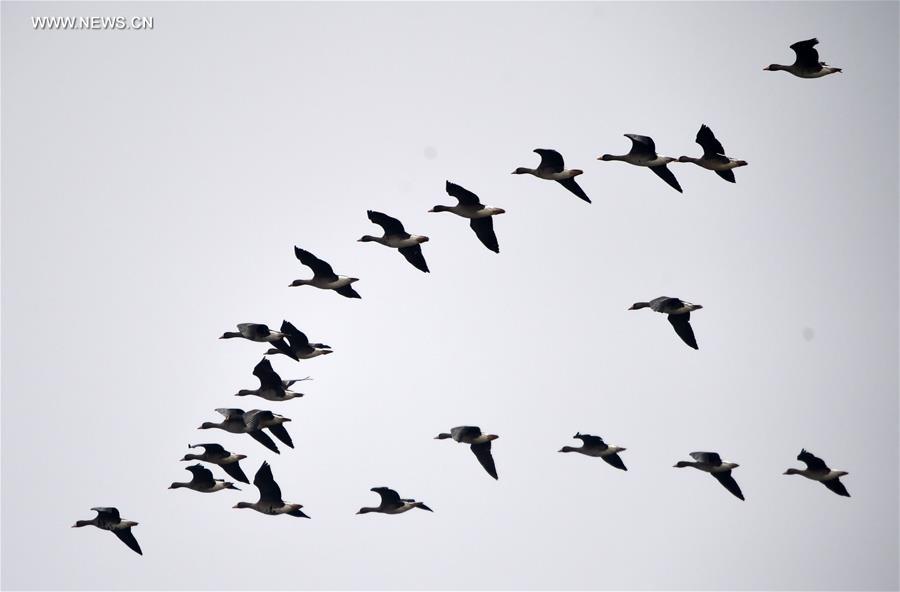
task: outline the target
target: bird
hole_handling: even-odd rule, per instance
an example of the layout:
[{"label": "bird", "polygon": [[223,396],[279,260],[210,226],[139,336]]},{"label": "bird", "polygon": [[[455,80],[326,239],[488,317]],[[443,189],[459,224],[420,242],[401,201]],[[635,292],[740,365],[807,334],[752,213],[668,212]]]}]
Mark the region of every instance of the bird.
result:
[{"label": "bird", "polygon": [[815,38],[794,43],[789,47],[796,53],[796,58],[794,63],[790,65],[771,64],[763,69],[766,71],[777,71],[781,70],[786,71],[800,78],[819,78],[830,74],[842,72],[841,68],[830,66],[824,62],[820,62],[818,52],[814,47],[820,42]]},{"label": "bird", "polygon": [[268,435],[263,432],[258,426],[251,428],[245,421],[245,414],[242,409],[232,408],[218,408],[215,410],[226,418],[221,423],[205,422],[197,429],[221,429],[230,433],[240,434],[244,433],[248,434],[267,448],[277,454],[281,454],[277,446]]},{"label": "bird", "polygon": [[529,174],[542,179],[556,181],[572,193],[587,203],[591,203],[590,199],[579,185],[575,179],[576,176],[583,174],[583,170],[575,169],[565,170],[563,157],[558,151],[550,149],[535,149],[534,152],[541,156],[541,162],[535,170],[524,167],[518,167],[511,174]]},{"label": "bird", "polygon": [[433,510],[422,502],[419,502],[412,499],[401,499],[395,490],[385,487],[374,487],[369,490],[378,493],[381,498],[381,504],[377,507],[363,507],[356,514],[364,514],[374,512],[389,514],[400,514],[414,508],[418,508],[426,511],[433,512]]},{"label": "bird", "polygon": [[668,319],[677,334],[687,345],[696,350],[698,346],[691,326],[689,322],[691,311],[702,309],[702,305],[694,304],[675,298],[662,296],[647,302],[636,302],[627,310],[636,310],[649,307],[654,311],[668,315]]},{"label": "bird", "polygon": [[[295,359],[309,359],[321,355],[325,355],[333,353],[332,348],[326,344],[320,343],[310,343],[306,335],[289,322],[285,320],[282,324],[280,330],[284,334],[289,349],[293,354],[291,357]],[[273,355],[286,353],[278,349],[269,349],[265,355]]]},{"label": "bird", "polygon": [[789,468],[785,471],[784,475],[801,475],[809,479],[820,482],[830,490],[838,495],[846,497],[851,497],[843,483],[842,484],[839,478],[848,474],[846,471],[838,471],[832,470],[826,465],[824,461],[803,448],[796,459],[803,462],[807,465],[807,469],[801,469]]},{"label": "bird", "polygon": [[336,275],[329,264],[307,251],[294,246],[294,252],[297,259],[304,265],[310,268],[313,272],[313,278],[308,280],[302,279],[294,280],[289,287],[309,285],[322,289],[334,291],[348,298],[362,298],[350,285],[358,280],[358,278]]},{"label": "bird", "polygon": [[273,369],[270,361],[265,357],[253,368],[253,375],[259,379],[260,383],[260,387],[254,390],[242,389],[235,396],[243,396],[254,395],[270,401],[284,401],[296,398],[302,397],[304,393],[300,393],[288,390],[287,383],[297,381],[283,381],[277,373]]},{"label": "bird", "polygon": [[284,340],[284,333],[272,331],[266,324],[252,323],[241,323],[237,325],[238,332],[226,332],[218,339],[243,338],[252,341],[258,342],[271,343],[277,350],[292,358],[297,359]]},{"label": "bird", "polygon": [[748,165],[746,161],[732,159],[726,156],[722,145],[709,127],[703,124],[697,134],[695,140],[703,149],[703,155],[700,159],[684,156],[679,157],[678,162],[684,163],[691,162],[706,169],[714,171],[719,176],[728,182],[735,183],[735,177],[732,169]]},{"label": "bird", "polygon": [[672,157],[660,156],[656,153],[655,144],[652,138],[646,136],[631,134],[623,134],[632,141],[632,148],[628,154],[622,155],[603,154],[597,160],[608,161],[622,161],[633,165],[647,167],[668,184],[679,192],[683,193],[681,187],[673,173],[667,168],[667,164],[676,160]]},{"label": "bird", "polygon": [[73,526],[73,528],[88,526],[94,526],[101,529],[110,531],[114,534],[133,551],[140,555],[143,555],[142,551],[130,528],[138,525],[138,522],[130,521],[121,519],[118,509],[114,507],[95,507],[90,509],[98,513],[92,520],[78,520]]},{"label": "bird", "polygon": [[623,471],[628,471],[618,453],[627,450],[623,447],[613,446],[607,445],[601,437],[585,434],[577,433],[572,438],[581,439],[583,443],[581,447],[576,447],[564,446],[558,451],[563,453],[576,452],[589,456],[602,458],[606,462],[612,466]]},{"label": "bird", "polygon": [[382,227],[385,234],[381,237],[363,235],[357,242],[375,242],[391,248],[397,249],[409,263],[422,272],[429,273],[429,269],[422,253],[421,244],[430,240],[428,236],[411,235],[406,231],[400,221],[383,213],[368,209],[367,216],[370,221]]},{"label": "bird", "polygon": [[293,448],[294,446],[290,436],[283,424],[292,421],[291,419],[267,410],[260,410],[254,409],[244,413],[244,421],[250,431],[257,431],[266,428],[278,439],[289,447]]},{"label": "bird", "polygon": [[232,508],[237,509],[249,508],[268,515],[276,515],[285,514],[296,517],[311,518],[301,511],[302,504],[287,503],[283,501],[280,488],[274,480],[270,465],[264,461],[256,473],[253,482],[260,494],[259,500],[253,503],[245,502],[239,502]]},{"label": "bird", "polygon": [[211,471],[199,464],[195,464],[185,468],[192,473],[192,478],[190,482],[173,482],[168,489],[188,488],[203,493],[211,493],[227,489],[240,490],[233,483],[218,479],[214,479]]},{"label": "bird", "polygon": [[441,433],[434,439],[447,439],[451,438],[458,443],[466,443],[470,445],[472,451],[480,463],[490,476],[497,480],[498,476],[493,457],[491,454],[491,442],[499,438],[499,435],[487,434],[482,434],[481,428],[474,426],[459,426],[451,429],[451,433]]},{"label": "bird", "polygon": [[731,475],[731,471],[739,466],[738,464],[729,462],[723,462],[718,453],[712,452],[693,452],[689,454],[696,462],[686,461],[679,461],[673,466],[677,468],[692,467],[710,474],[731,493],[740,500],[744,500],[744,497],[739,486]]},{"label": "bird", "polygon": [[180,460],[185,461],[201,461],[219,465],[227,474],[238,481],[245,483],[249,483],[248,479],[241,468],[239,462],[247,457],[242,454],[234,454],[228,451],[221,445],[214,443],[204,443],[206,444],[187,445],[191,449],[202,447],[205,451],[201,454],[196,454],[188,453]]},{"label": "bird", "polygon": [[493,227],[492,216],[504,214],[505,210],[500,208],[488,207],[482,205],[477,195],[450,181],[446,181],[445,189],[448,194],[458,200],[458,205],[450,206],[436,205],[428,212],[451,212],[459,216],[470,219],[470,226],[484,246],[495,253],[499,253],[499,245]]}]

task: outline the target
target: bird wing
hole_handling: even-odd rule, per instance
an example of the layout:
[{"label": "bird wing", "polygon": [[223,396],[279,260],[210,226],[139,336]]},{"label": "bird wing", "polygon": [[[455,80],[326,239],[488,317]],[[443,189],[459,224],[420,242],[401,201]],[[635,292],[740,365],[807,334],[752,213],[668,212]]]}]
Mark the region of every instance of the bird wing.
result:
[{"label": "bird wing", "polygon": [[669,185],[681,193],[683,193],[682,189],[677,179],[671,171],[666,165],[656,166],[648,167],[652,171]]},{"label": "bird wing", "polygon": [[472,444],[471,449],[480,463],[488,473],[491,476],[495,479],[498,479],[498,477],[495,465],[494,460],[491,454],[491,442],[488,441],[480,444]]},{"label": "bird wing", "polygon": [[722,472],[709,473],[718,481],[730,492],[739,499],[744,500],[744,497],[739,486],[732,476],[730,470]]},{"label": "bird wing", "polygon": [[270,330],[265,324],[251,323],[242,323],[237,325],[240,333],[248,338],[255,339],[264,338],[270,334]]},{"label": "bird wing", "polygon": [[492,217],[486,217],[482,218],[474,218],[470,220],[470,226],[484,246],[495,253],[499,253],[499,244],[493,228]]},{"label": "bird wing", "polygon": [[690,312],[678,314],[671,314],[667,316],[677,335],[690,347],[696,350],[699,349],[696,340],[693,330],[689,322],[690,318]]},{"label": "bird wing", "polygon": [[614,467],[618,469],[628,471],[622,460],[616,453],[611,455],[604,456],[600,457],[609,464]]},{"label": "bird wing", "polygon": [[696,136],[696,141],[703,149],[705,159],[706,158],[711,158],[720,155],[724,155],[724,149],[720,142],[718,141],[710,128],[704,124],[701,127]]},{"label": "bird wing", "polygon": [[807,469],[811,471],[818,471],[827,472],[831,470],[822,459],[817,457],[803,448],[796,459],[803,462],[807,465]]},{"label": "bird wing", "polygon": [[315,256],[311,253],[295,246],[294,250],[296,258],[304,265],[312,269],[314,276],[331,281],[336,281],[338,278],[329,264]]},{"label": "bird wing", "polygon": [[250,483],[247,477],[240,466],[239,461],[229,463],[220,465],[223,470],[230,476],[236,480],[245,483]]},{"label": "bird wing", "polygon": [[308,337],[303,332],[299,330],[291,323],[285,320],[281,324],[280,331],[287,336],[286,337],[292,349],[298,350],[309,345]]},{"label": "bird wing", "polygon": [[114,507],[95,507],[90,509],[98,513],[97,518],[103,520],[108,521],[113,523],[117,523],[121,521],[120,515],[118,509]]},{"label": "bird wing", "polygon": [[449,195],[456,198],[461,205],[480,206],[481,204],[478,196],[460,186],[447,180],[445,185],[446,191]]},{"label": "bird wing", "polygon": [[282,442],[291,448],[295,447],[294,446],[292,440],[287,430],[283,424],[277,424],[267,427],[273,435]]},{"label": "bird wing", "polygon": [[625,137],[629,138],[632,142],[632,147],[629,154],[645,156],[652,159],[656,157],[655,144],[652,138],[646,136],[631,134],[625,134]]},{"label": "bird wing", "polygon": [[469,439],[477,438],[483,434],[479,427],[475,426],[459,426],[451,429],[451,438],[457,442],[463,442]]},{"label": "bird wing", "polygon": [[837,494],[846,497],[850,497],[850,495],[843,483],[838,479],[840,478],[836,478],[831,480],[823,481],[822,482],[828,489]]},{"label": "bird wing", "polygon": [[428,273],[429,271],[428,267],[422,252],[421,245],[412,245],[414,246],[398,248],[398,250],[408,262],[421,271]]},{"label": "bird wing", "polygon": [[280,488],[274,479],[269,463],[264,461],[256,473],[253,482],[260,492],[260,497],[259,502],[275,503],[283,505],[282,495]]},{"label": "bird wing", "polygon": [[721,458],[719,454],[715,452],[693,452],[689,454],[693,458],[698,462],[705,463],[710,465],[717,466],[722,464]]},{"label": "bird wing", "polygon": [[254,439],[276,454],[281,454],[277,446],[271,438],[261,430],[257,429],[258,430],[248,430],[247,433]]},{"label": "bird wing", "polygon": [[243,418],[244,414],[244,410],[236,408],[218,408],[214,410],[228,419]]},{"label": "bird wing", "polygon": [[734,171],[730,170],[718,170],[714,172],[723,179],[729,182],[733,183],[737,182],[735,180]]},{"label": "bird wing", "polygon": [[394,218],[383,213],[371,210],[367,210],[367,214],[370,221],[382,227],[384,231],[385,236],[399,236],[407,239],[410,235],[405,230],[401,222]]},{"label": "bird wing", "polygon": [[211,487],[215,484],[215,480],[211,471],[208,469],[200,465],[194,465],[186,467],[186,470],[190,471],[193,477],[191,481],[193,484]]},{"label": "bird wing", "polygon": [[538,170],[546,171],[554,173],[558,173],[564,171],[564,160],[560,153],[555,150],[549,149],[536,149],[533,151],[541,156],[541,161],[538,166]]},{"label": "bird wing", "polygon": [[375,487],[370,490],[377,493],[381,496],[381,508],[386,509],[392,509],[403,505],[403,502],[395,490],[385,487]]},{"label": "bird wing", "polygon": [[818,44],[818,40],[815,38],[797,42],[789,47],[795,52],[796,56],[795,65],[805,68],[816,69],[820,68],[819,56],[817,51],[814,46]]},{"label": "bird wing", "polygon": [[349,284],[339,288],[333,290],[345,297],[361,299],[361,295],[353,289],[353,287]]},{"label": "bird wing", "polygon": [[561,184],[561,185],[581,199],[588,203],[592,203],[590,199],[583,190],[578,184],[574,177],[566,179],[558,180],[556,181]]},{"label": "bird wing", "polygon": [[583,444],[587,447],[596,448],[601,450],[605,450],[608,447],[605,443],[602,437],[595,436],[586,434],[582,434],[578,433],[574,437],[582,440]]},{"label": "bird wing", "polygon": [[284,391],[283,383],[280,377],[274,370],[268,358],[264,358],[253,368],[253,375],[258,378],[262,389],[267,390],[273,390],[278,391],[283,397]]},{"label": "bird wing", "polygon": [[116,536],[132,550],[142,556],[142,551],[136,539],[131,531],[131,527],[121,529],[116,529],[112,531]]},{"label": "bird wing", "polygon": [[228,451],[224,447],[218,444],[212,443],[189,445],[189,449],[190,448],[204,447],[204,454],[209,457],[213,457],[228,456]]}]

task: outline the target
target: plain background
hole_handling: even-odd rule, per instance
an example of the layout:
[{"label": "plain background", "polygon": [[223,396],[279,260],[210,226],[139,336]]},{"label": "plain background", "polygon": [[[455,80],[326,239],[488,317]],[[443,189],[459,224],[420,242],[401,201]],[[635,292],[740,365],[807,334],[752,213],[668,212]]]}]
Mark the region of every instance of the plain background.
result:
[{"label": "plain background", "polygon": [[[340,3],[2,3],[2,586],[7,589],[578,588],[652,589],[896,589],[898,585],[898,9],[897,3]],[[249,476],[268,459],[287,500],[302,503],[312,520],[269,517],[230,506],[257,498],[255,487],[209,495],[166,487],[189,476],[178,459],[196,442],[219,442],[250,457],[242,463]],[[231,396],[257,384],[250,372],[266,348],[248,341],[215,339],[241,321],[279,325],[286,318],[336,353],[298,364],[281,356],[272,361],[284,378],[310,376],[303,399],[280,404]],[[686,191],[680,196],[647,170],[595,158],[629,150],[625,132],[651,135],[661,155],[700,155],[694,137],[701,123],[710,125],[731,156],[748,160],[733,186],[693,164],[670,165]],[[287,415],[297,448],[274,455],[246,436],[195,430],[222,406],[269,408]],[[425,211],[454,201],[443,192],[448,178],[508,212],[494,221],[502,253],[486,251],[460,217]],[[432,237],[423,249],[433,273],[424,275],[382,245],[354,242],[379,230],[365,219],[370,207],[401,218],[409,231]],[[362,301],[288,283],[310,274],[291,254],[296,243],[357,278]],[[153,31],[34,31],[30,16],[153,16]],[[701,350],[684,347],[662,315],[625,308],[665,293],[705,305],[692,319]],[[536,166],[535,148],[558,148],[594,202],[586,205],[555,183],[508,174],[518,166]],[[748,499],[741,503],[705,474],[670,468],[693,450],[716,450],[742,466],[734,472]],[[845,72],[814,81],[762,70],[769,63],[792,63],[791,42],[817,36],[822,58]],[[849,500],[801,477],[781,476],[803,446],[848,473]],[[115,505],[131,520],[146,555],[136,556],[106,532],[68,527],[98,505]],[[466,447],[432,437],[464,423],[501,435],[493,448],[501,480],[489,479]],[[625,447],[626,474],[594,458],[556,453],[579,430]],[[381,484],[427,503],[435,512],[356,516]]]}]

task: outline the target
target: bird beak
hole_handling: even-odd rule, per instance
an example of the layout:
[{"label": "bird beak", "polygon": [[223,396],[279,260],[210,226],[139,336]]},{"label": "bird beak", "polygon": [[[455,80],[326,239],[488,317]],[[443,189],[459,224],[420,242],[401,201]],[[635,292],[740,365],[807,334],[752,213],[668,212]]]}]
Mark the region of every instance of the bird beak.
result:
[{"label": "bird beak", "polygon": [[431,213],[435,212],[435,209],[433,208],[431,209],[429,209],[428,212]]},{"label": "bird beak", "polygon": [[703,308],[703,306],[701,305],[695,305],[695,310],[698,310]]}]

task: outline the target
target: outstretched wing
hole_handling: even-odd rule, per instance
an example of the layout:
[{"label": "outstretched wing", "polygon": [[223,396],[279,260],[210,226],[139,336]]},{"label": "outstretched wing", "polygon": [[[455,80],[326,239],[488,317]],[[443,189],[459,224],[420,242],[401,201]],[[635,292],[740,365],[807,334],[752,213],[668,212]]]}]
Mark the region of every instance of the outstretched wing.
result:
[{"label": "outstretched wing", "polygon": [[819,42],[815,37],[807,40],[796,42],[789,47],[795,52],[796,56],[795,65],[799,66],[805,69],[820,69],[819,55],[815,47]]},{"label": "outstretched wing", "polygon": [[724,155],[724,149],[720,142],[718,141],[710,128],[704,124],[701,127],[696,136],[696,142],[702,147],[704,154],[704,158],[711,158],[717,155]]},{"label": "outstretched wing", "polygon": [[254,439],[276,454],[281,454],[277,446],[271,438],[266,434],[257,428],[256,430],[249,430],[247,433]]},{"label": "outstretched wing", "polygon": [[446,191],[449,195],[456,198],[460,205],[475,206],[481,205],[479,198],[477,195],[467,190],[460,186],[447,180],[445,185]]},{"label": "outstretched wing", "polygon": [[717,466],[722,464],[721,458],[719,454],[715,452],[691,452],[690,455],[693,458],[698,462],[707,464]]},{"label": "outstretched wing", "polygon": [[697,350],[698,348],[694,333],[690,324],[690,312],[678,314],[671,314],[667,316],[677,335],[690,347]]},{"label": "outstretched wing", "polygon": [[338,278],[329,264],[313,255],[312,253],[295,246],[294,250],[296,258],[304,265],[312,269],[314,276],[332,281],[336,281]]},{"label": "outstretched wing", "polygon": [[260,492],[260,503],[266,502],[278,505],[283,505],[282,495],[280,488],[274,479],[270,465],[265,460],[256,473],[253,482]]},{"label": "outstretched wing", "polygon": [[474,218],[470,220],[470,226],[484,246],[495,253],[499,253],[499,244],[493,228],[492,218],[493,217]]},{"label": "outstretched wing", "polygon": [[253,375],[257,377],[263,390],[274,390],[280,392],[283,396],[284,390],[283,382],[280,377],[274,370],[268,358],[263,358],[254,368]]},{"label": "outstretched wing", "polygon": [[222,446],[218,444],[212,443],[206,443],[204,444],[188,445],[191,449],[199,447],[203,447],[205,455],[212,458],[228,456],[228,451]]},{"label": "outstretched wing", "polygon": [[245,483],[250,483],[247,477],[240,466],[239,461],[229,463],[220,465],[223,470],[230,476],[236,480]]},{"label": "outstretched wing", "polygon": [[353,289],[352,285],[349,284],[339,288],[334,289],[334,291],[346,297],[350,298],[354,298],[361,299],[361,295]]},{"label": "outstretched wing", "polygon": [[377,493],[381,496],[381,507],[384,509],[390,509],[402,506],[403,502],[395,490],[385,487],[375,487],[370,490]]},{"label": "outstretched wing", "polygon": [[604,441],[601,437],[585,434],[578,433],[573,437],[582,441],[585,447],[596,448],[600,450],[605,450],[607,446]]},{"label": "outstretched wing", "polygon": [[192,483],[200,486],[211,487],[215,484],[215,480],[211,471],[208,469],[198,464],[186,467],[186,469],[192,473]]},{"label": "outstretched wing", "polygon": [[118,509],[114,507],[95,507],[90,509],[98,513],[97,518],[101,521],[105,521],[113,523],[117,523],[121,521],[120,515]]},{"label": "outstretched wing", "polygon": [[421,245],[412,245],[414,246],[398,248],[398,250],[408,262],[421,271],[428,273],[429,271],[428,267],[422,252]]},{"label": "outstretched wing", "polygon": [[214,410],[228,419],[243,418],[244,414],[244,410],[236,408],[218,408]]},{"label": "outstretched wing", "polygon": [[279,440],[291,448],[295,448],[294,447],[292,440],[287,430],[283,424],[278,424],[267,427],[271,433]]},{"label": "outstretched wing", "polygon": [[394,218],[383,213],[371,210],[367,210],[367,214],[370,221],[382,227],[384,231],[385,236],[399,236],[407,239],[410,235],[405,230],[401,222]]},{"label": "outstretched wing", "polygon": [[588,203],[592,203],[590,199],[583,190],[578,184],[574,177],[566,179],[556,181],[561,184],[561,185],[581,199]]},{"label": "outstretched wing", "polygon": [[817,457],[803,448],[796,459],[803,462],[807,465],[807,469],[811,471],[816,471],[827,472],[831,470],[822,459]]},{"label": "outstretched wing", "polygon": [[828,489],[837,494],[846,497],[850,497],[850,495],[843,483],[838,478],[830,480],[822,481],[822,482]]},{"label": "outstretched wing", "polygon": [[652,138],[646,136],[631,134],[625,134],[625,137],[629,138],[632,142],[632,147],[629,154],[638,155],[649,158],[656,158],[655,144]]},{"label": "outstretched wing", "polygon": [[551,149],[536,149],[533,151],[541,156],[541,161],[537,169],[554,173],[562,172],[564,169],[564,160],[560,153]]},{"label": "outstretched wing", "polygon": [[138,543],[131,530],[131,526],[127,528],[113,530],[113,533],[132,550],[142,556],[142,551]]},{"label": "outstretched wing", "polygon": [[744,501],[744,497],[738,484],[731,475],[730,469],[729,471],[709,473],[714,477],[730,492],[736,497]]},{"label": "outstretched wing", "polygon": [[674,189],[681,193],[683,193],[682,189],[678,181],[672,172],[668,168],[666,165],[657,166],[647,167]]},{"label": "outstretched wing", "polygon": [[491,452],[491,442],[489,441],[479,444],[472,444],[470,448],[489,475],[498,480],[498,476],[493,458]]},{"label": "outstretched wing", "polygon": [[729,182],[733,183],[737,182],[735,180],[734,172],[729,169],[727,170],[719,170],[714,172],[721,178]]},{"label": "outstretched wing", "polygon": [[628,471],[622,460],[616,453],[611,455],[603,456],[602,459],[612,466],[618,469]]},{"label": "outstretched wing", "polygon": [[284,334],[285,334],[292,349],[300,349],[310,345],[307,337],[303,332],[299,330],[291,323],[285,320],[284,320],[279,330]]}]

